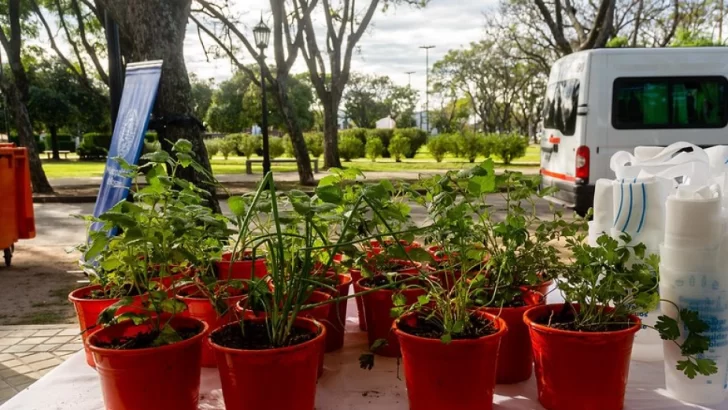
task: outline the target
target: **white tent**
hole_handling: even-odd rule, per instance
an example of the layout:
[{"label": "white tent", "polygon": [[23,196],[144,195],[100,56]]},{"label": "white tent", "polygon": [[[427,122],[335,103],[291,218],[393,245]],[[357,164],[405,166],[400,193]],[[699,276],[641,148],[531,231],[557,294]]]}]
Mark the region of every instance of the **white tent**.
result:
[{"label": "white tent", "polygon": [[397,126],[395,120],[390,117],[386,117],[381,119],[376,122],[376,128],[379,129],[393,129]]}]

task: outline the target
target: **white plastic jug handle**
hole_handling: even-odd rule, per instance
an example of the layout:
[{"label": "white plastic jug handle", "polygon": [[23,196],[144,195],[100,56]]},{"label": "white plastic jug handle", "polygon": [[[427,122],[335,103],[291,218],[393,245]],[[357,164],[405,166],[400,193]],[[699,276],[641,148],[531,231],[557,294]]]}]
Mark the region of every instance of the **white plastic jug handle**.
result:
[{"label": "white plastic jug handle", "polygon": [[[626,151],[621,151],[614,154],[610,161],[610,167],[615,173],[617,179],[634,178],[638,176],[642,170],[646,171],[650,174],[655,175],[668,169],[673,166],[688,163],[703,163],[708,164],[709,171],[709,158],[703,149],[693,144],[685,142],[677,142],[663,149],[660,153],[653,157],[645,160],[639,160],[633,155]],[[679,152],[687,148],[692,148],[693,152]],[[702,166],[696,165],[694,169],[704,171]],[[680,176],[693,177],[695,174],[690,175],[677,175]]]}]

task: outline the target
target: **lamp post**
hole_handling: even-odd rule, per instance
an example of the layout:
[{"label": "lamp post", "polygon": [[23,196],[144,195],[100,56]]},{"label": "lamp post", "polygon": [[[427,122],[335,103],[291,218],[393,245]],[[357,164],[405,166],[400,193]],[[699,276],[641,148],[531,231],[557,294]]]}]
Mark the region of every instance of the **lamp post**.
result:
[{"label": "lamp post", "polygon": [[262,124],[261,124],[263,140],[263,174],[267,175],[270,171],[271,166],[270,161],[269,145],[268,122],[267,94],[266,92],[264,68],[265,50],[268,46],[271,32],[270,28],[265,24],[261,14],[261,20],[253,29],[255,44],[260,49],[259,60],[261,77],[262,109]]},{"label": "lamp post", "polygon": [[411,87],[411,75],[415,73],[415,71],[409,71],[404,73],[408,74],[408,86]]},{"label": "lamp post", "polygon": [[426,115],[425,115],[427,123],[426,124],[426,130],[429,136],[430,131],[429,116],[429,50],[436,47],[433,45],[428,45],[426,46],[420,46],[420,48],[426,50]]}]

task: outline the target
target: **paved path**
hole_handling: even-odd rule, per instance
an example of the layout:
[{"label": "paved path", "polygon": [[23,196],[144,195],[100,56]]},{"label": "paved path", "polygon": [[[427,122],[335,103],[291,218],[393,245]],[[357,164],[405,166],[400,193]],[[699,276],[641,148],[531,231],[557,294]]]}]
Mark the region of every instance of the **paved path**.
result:
[{"label": "paved path", "polygon": [[82,349],[82,343],[79,333],[78,325],[42,325],[0,326],[0,405],[8,400],[67,359],[71,355]]},{"label": "paved path", "polygon": [[[421,174],[428,175],[447,172],[444,170],[419,170],[415,171],[370,172],[364,173],[368,179],[376,180],[391,179],[414,180],[418,178]],[[50,183],[56,188],[65,187],[93,186],[99,186],[103,177],[75,177],[73,178],[55,178],[49,179]],[[258,183],[263,175],[257,174],[250,175],[244,174],[222,174],[215,177],[222,183]],[[298,182],[298,172],[275,172],[275,180],[282,182]],[[528,175],[537,175],[539,171],[539,167],[516,167],[512,170],[522,172]],[[325,171],[314,175],[317,180],[322,178],[328,174]]]}]

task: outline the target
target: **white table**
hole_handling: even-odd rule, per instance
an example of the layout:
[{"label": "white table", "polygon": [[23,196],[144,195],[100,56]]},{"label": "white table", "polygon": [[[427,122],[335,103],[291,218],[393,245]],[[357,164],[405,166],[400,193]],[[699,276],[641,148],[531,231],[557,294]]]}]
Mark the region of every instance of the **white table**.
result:
[{"label": "white table", "polygon": [[[407,394],[404,381],[398,379],[397,360],[377,357],[374,369],[368,372],[359,368],[358,357],[366,348],[366,334],[358,330],[355,305],[350,302],[347,324],[346,345],[341,351],[326,355],[325,373],[318,383],[316,410],[374,409],[379,410],[408,410]],[[83,351],[78,353],[0,407],[1,410],[104,410],[98,377],[95,371],[86,364]],[[706,407],[687,404],[670,398],[664,388],[664,362],[642,362],[632,361],[624,409],[635,410],[657,410],[702,409],[728,410],[728,401],[718,406]],[[497,385],[495,399],[496,409],[542,409],[537,400],[536,382],[533,377],[528,381],[513,385]],[[223,410],[224,406],[217,369],[202,369],[200,410]]]}]

